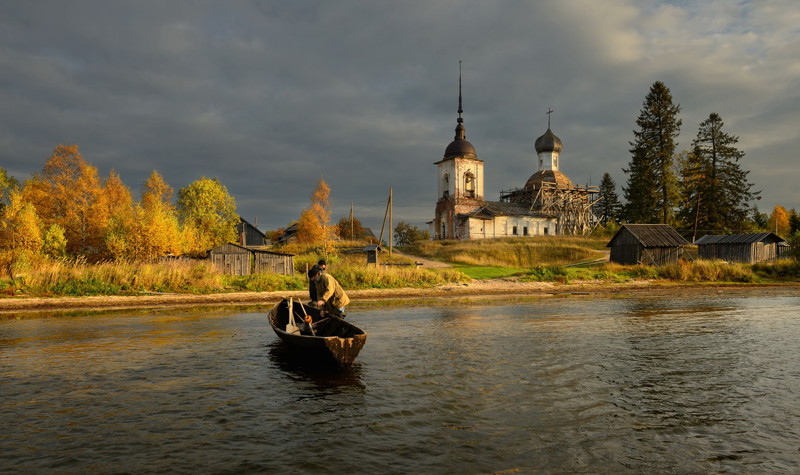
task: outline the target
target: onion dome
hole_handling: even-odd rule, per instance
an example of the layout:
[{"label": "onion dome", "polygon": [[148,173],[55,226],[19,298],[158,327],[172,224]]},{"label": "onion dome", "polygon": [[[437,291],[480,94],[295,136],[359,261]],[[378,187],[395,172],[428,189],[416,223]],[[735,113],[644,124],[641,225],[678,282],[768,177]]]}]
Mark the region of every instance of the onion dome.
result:
[{"label": "onion dome", "polygon": [[553,133],[548,126],[547,132],[535,140],[535,147],[537,154],[545,152],[550,152],[561,153],[563,146],[561,140]]},{"label": "onion dome", "polygon": [[444,159],[457,157],[478,158],[474,147],[470,142],[465,139],[465,129],[460,117],[459,122],[455,130],[456,132],[455,138],[447,147],[444,154]]},{"label": "onion dome", "polygon": [[532,175],[525,184],[524,189],[527,191],[532,191],[541,189],[543,183],[552,183],[561,189],[566,189],[571,188],[574,186],[570,179],[562,172],[555,170],[541,170]]}]

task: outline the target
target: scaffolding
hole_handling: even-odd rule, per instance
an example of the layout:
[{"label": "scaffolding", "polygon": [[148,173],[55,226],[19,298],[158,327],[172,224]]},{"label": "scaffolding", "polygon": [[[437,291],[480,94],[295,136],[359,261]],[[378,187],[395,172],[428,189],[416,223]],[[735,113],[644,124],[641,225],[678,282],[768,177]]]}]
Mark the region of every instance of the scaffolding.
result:
[{"label": "scaffolding", "polygon": [[530,211],[553,217],[557,220],[556,234],[588,235],[599,222],[592,209],[599,200],[599,188],[595,186],[577,187],[564,187],[555,183],[541,182],[535,189],[514,189],[506,191],[501,191],[500,197],[501,201],[523,204],[529,207]]}]

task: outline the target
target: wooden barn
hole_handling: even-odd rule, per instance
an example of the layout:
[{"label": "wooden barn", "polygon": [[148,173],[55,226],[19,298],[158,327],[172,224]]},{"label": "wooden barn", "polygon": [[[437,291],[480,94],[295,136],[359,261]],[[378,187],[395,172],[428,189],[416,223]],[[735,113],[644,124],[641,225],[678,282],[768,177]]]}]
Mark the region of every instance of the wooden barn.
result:
[{"label": "wooden barn", "polygon": [[257,227],[253,225],[240,216],[240,220],[237,226],[238,245],[246,247],[253,246],[263,246],[267,244],[267,239],[264,233],[260,231]]},{"label": "wooden barn", "polygon": [[729,262],[750,263],[764,262],[776,259],[780,257],[781,244],[786,240],[771,232],[758,233],[727,235],[706,235],[694,242],[698,247],[698,257],[704,259],[716,259]]},{"label": "wooden barn", "polygon": [[271,273],[287,275],[295,275],[293,259],[295,255],[264,250],[253,249],[254,257],[254,273]]},{"label": "wooden barn", "polygon": [[208,255],[211,262],[221,270],[224,274],[239,275],[249,275],[252,271],[252,251],[244,247],[232,243],[228,243],[216,247],[208,251]]},{"label": "wooden barn", "polygon": [[231,243],[214,247],[208,252],[209,260],[223,272],[232,275],[248,275],[252,273],[274,273],[288,275],[294,275],[293,255],[263,250],[251,249]]},{"label": "wooden barn", "polygon": [[285,229],[284,233],[278,240],[278,244],[287,244],[292,243],[297,241],[297,236],[299,229],[298,223],[295,223]]},{"label": "wooden barn", "polygon": [[677,263],[684,252],[683,246],[688,245],[687,241],[670,226],[662,224],[624,224],[606,246],[611,248],[609,261],[625,265],[633,265],[637,264],[659,266],[668,264]]}]

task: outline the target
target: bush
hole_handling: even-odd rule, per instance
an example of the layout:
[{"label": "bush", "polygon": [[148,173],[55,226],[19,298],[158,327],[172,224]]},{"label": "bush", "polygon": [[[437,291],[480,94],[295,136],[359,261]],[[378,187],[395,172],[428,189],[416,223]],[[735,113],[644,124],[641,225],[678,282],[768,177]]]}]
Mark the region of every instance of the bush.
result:
[{"label": "bush", "polygon": [[776,278],[780,279],[785,278],[796,278],[800,277],[800,262],[793,259],[782,259],[766,263],[754,264],[752,267],[753,271],[758,275],[769,278]]}]

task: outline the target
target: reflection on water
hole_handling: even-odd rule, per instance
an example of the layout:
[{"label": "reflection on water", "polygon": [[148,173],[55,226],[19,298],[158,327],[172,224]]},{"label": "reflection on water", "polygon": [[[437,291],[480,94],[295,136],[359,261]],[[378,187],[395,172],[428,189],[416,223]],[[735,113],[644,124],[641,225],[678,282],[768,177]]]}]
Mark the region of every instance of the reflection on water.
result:
[{"label": "reflection on water", "polygon": [[793,472],[800,461],[800,413],[793,402],[800,387],[799,297],[789,292],[766,297],[754,293],[666,295],[629,298],[555,298],[473,303],[460,301],[448,306],[415,303],[411,306],[352,307],[349,318],[369,332],[369,340],[349,372],[326,371],[291,354],[272,332],[261,309],[193,313],[183,310],[0,320],[0,418],[4,423],[0,472],[245,472],[482,473],[518,471],[626,473]]},{"label": "reflection on water", "polygon": [[362,366],[360,362],[356,362],[348,371],[341,371],[329,362],[322,363],[304,358],[295,351],[291,351],[282,341],[276,339],[267,345],[270,358],[272,362],[287,378],[297,381],[304,381],[312,383],[322,391],[344,387],[354,387],[362,390],[366,388],[361,381]]}]

